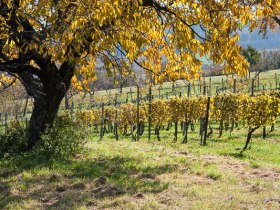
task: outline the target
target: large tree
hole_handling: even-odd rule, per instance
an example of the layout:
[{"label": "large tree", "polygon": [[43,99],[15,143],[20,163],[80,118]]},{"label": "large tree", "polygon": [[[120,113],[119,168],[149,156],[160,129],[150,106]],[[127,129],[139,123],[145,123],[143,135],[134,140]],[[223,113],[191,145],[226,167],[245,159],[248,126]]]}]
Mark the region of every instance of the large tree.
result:
[{"label": "large tree", "polygon": [[245,47],[242,51],[242,54],[246,59],[249,63],[251,67],[253,67],[260,61],[261,57],[261,53],[257,51],[258,50],[253,47],[254,46],[248,45],[246,49]]},{"label": "large tree", "polygon": [[[52,126],[60,104],[72,81],[76,83],[81,77],[85,82],[95,78],[94,71],[96,61],[103,63],[109,71],[116,72],[120,69],[132,67],[136,64],[145,70],[148,75],[156,82],[163,82],[165,77],[190,79],[197,78],[202,64],[198,57],[207,56],[216,63],[223,64],[225,73],[234,72],[244,75],[247,71],[248,64],[240,53],[241,48],[237,45],[238,39],[237,31],[251,19],[255,17],[251,6],[241,3],[237,0],[137,0],[46,0],[0,0],[0,71],[5,72],[2,78],[8,75],[15,77],[22,83],[28,94],[34,98],[34,109],[29,123],[28,136],[29,141],[28,146],[30,150],[39,139],[41,134],[47,127]],[[279,3],[267,0],[269,6],[275,3],[279,9]],[[161,68],[163,63],[166,68]]]}]

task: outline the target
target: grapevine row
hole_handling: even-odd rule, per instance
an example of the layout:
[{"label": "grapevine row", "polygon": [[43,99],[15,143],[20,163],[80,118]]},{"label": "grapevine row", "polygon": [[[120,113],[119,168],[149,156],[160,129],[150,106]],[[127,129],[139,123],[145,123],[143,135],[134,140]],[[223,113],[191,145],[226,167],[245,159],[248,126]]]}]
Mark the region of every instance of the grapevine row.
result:
[{"label": "grapevine row", "polygon": [[[131,135],[134,141],[136,132],[140,132],[140,136],[144,132],[145,126],[148,122],[149,116],[151,119],[151,123],[155,130],[158,140],[160,140],[160,131],[166,125],[167,131],[172,123],[175,125],[174,141],[177,141],[177,129],[179,124],[183,127],[184,137],[183,143],[187,143],[188,128],[197,122],[201,122],[206,116],[207,97],[201,96],[199,97],[193,97],[189,98],[185,97],[173,97],[169,99],[155,99],[150,102],[143,102],[140,104],[139,117],[139,124],[137,127],[137,105],[132,103],[123,104],[118,107],[109,106],[105,107],[103,117],[101,109],[81,110],[77,111],[75,115],[76,124],[88,126],[94,125],[97,127],[103,119],[103,133],[106,129],[113,130],[115,134]],[[277,117],[280,113],[280,92],[263,92],[253,96],[243,93],[231,93],[212,96],[210,100],[210,104],[209,121],[220,121],[219,136],[221,136],[224,127],[228,128],[231,123],[232,128],[235,125],[241,125],[248,128],[248,134],[246,144],[244,149],[246,149],[250,141],[252,134],[256,129],[270,125],[274,125]],[[209,134],[206,135],[211,135],[212,129],[210,125]],[[152,109],[149,114],[149,104]],[[138,127],[138,131],[135,129]]]}]

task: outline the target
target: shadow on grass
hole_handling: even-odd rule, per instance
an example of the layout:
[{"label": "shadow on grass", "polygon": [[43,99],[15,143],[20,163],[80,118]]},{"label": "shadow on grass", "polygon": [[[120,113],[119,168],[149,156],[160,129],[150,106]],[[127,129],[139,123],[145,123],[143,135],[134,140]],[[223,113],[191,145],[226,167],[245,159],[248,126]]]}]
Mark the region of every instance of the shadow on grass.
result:
[{"label": "shadow on grass", "polygon": [[[178,166],[170,164],[162,164],[155,166],[147,166],[141,164],[141,160],[129,157],[118,156],[110,157],[101,157],[89,159],[82,158],[59,162],[44,161],[32,156],[27,156],[3,162],[0,166],[0,209],[11,208],[15,208],[23,204],[32,200],[35,204],[36,208],[47,208],[70,209],[79,206],[83,203],[85,205],[94,206],[97,200],[120,196],[124,194],[131,195],[141,192],[159,193],[168,188],[168,183],[164,183],[157,179],[157,175],[171,172],[175,170]],[[101,184],[97,182],[101,177],[105,177],[105,182]],[[28,176],[23,175],[28,172]]]},{"label": "shadow on grass", "polygon": [[228,156],[233,157],[239,159],[245,159],[246,157],[247,156],[243,154],[245,153],[239,152],[231,152],[227,153],[219,153],[224,156]]},{"label": "shadow on grass", "polygon": [[[276,139],[279,139],[280,135],[280,133],[277,131],[272,131],[274,132],[268,131],[267,130],[266,137],[266,138],[270,138],[272,137]],[[263,139],[263,133],[254,133],[253,136],[254,138]]]}]

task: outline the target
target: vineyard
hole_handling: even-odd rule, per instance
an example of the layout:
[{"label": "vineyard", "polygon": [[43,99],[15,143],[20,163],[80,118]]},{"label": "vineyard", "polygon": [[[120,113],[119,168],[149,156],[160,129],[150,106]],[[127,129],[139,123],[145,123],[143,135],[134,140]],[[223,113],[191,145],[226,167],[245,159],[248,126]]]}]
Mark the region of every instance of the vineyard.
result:
[{"label": "vineyard", "polygon": [[[0,0],[0,209],[7,210],[60,209],[79,210],[92,209],[109,210],[113,209],[150,210],[175,209],[280,209],[280,53],[279,48],[280,0],[243,1],[239,0],[140,0],[136,1],[106,0],[66,0],[62,1]],[[266,46],[263,50],[252,45],[258,35],[258,46]]]},{"label": "vineyard", "polygon": [[[87,153],[77,154],[73,159],[65,161],[45,162],[41,156],[27,155],[20,158],[12,158],[0,162],[0,182],[3,192],[0,191],[0,208],[7,209],[33,209],[38,207],[60,209],[68,209],[91,208],[96,206],[100,209],[157,209],[180,208],[187,209],[190,205],[202,209],[207,206],[211,209],[230,208],[240,209],[250,207],[254,208],[261,207],[265,209],[279,209],[279,162],[279,140],[277,136],[278,128],[276,124],[280,111],[280,91],[265,91],[257,93],[253,96],[246,93],[231,93],[208,96],[189,97],[185,96],[174,96],[168,99],[151,98],[134,103],[106,105],[102,102],[101,107],[67,110],[61,110],[57,119],[56,129],[62,129],[58,126],[64,125],[67,129],[60,132],[59,141],[65,142],[70,149],[78,146],[70,143],[81,134],[79,130],[87,134]],[[20,117],[8,120],[6,133],[25,127],[26,122]],[[264,141],[258,136],[254,142],[253,148],[241,153],[249,145],[252,134],[261,131]],[[68,126],[75,128],[72,139],[67,133]],[[50,132],[49,142],[56,138],[54,133]],[[207,144],[207,148],[198,144]],[[243,149],[238,147],[245,144]],[[47,144],[50,149],[55,148]],[[20,194],[19,198],[13,194]]]},{"label": "vineyard", "polygon": [[[262,129],[262,135],[264,139],[267,134],[274,130],[276,120],[280,112],[280,94],[278,91],[278,71],[270,71],[266,73],[251,75],[252,78],[222,77],[203,78],[195,84],[187,83],[186,84],[181,81],[174,83],[166,83],[162,86],[154,87],[136,87],[125,88],[123,93],[119,93],[115,90],[109,90],[108,92],[100,91],[95,94],[81,98],[77,95],[71,96],[71,91],[65,99],[65,106],[61,106],[60,117],[70,120],[80,126],[92,127],[93,132],[97,134],[101,140],[105,134],[113,135],[116,140],[130,136],[132,141],[139,141],[140,139],[151,140],[153,134],[158,141],[162,140],[161,133],[166,131],[173,136],[173,142],[180,141],[186,144],[190,139],[189,133],[194,132],[198,133],[201,145],[206,145],[206,139],[213,136],[220,138],[225,130],[231,132],[243,128],[247,129],[246,143],[243,149],[247,148],[254,132],[258,129]],[[2,102],[0,117],[0,132],[8,133],[11,127],[18,125],[25,128],[29,119],[32,108],[32,100],[27,98],[26,100],[16,100],[11,98],[12,101]],[[177,134],[181,132],[182,138]]]},{"label": "vineyard", "polygon": [[[95,108],[62,110],[60,113],[59,118],[66,122],[70,121],[79,126],[91,127],[94,133],[98,133],[100,141],[106,134],[113,134],[116,140],[130,136],[132,141],[138,141],[142,138],[150,141],[153,134],[159,142],[161,139],[161,131],[167,131],[173,136],[173,142],[181,141],[182,143],[186,143],[190,140],[188,136],[190,131],[194,132],[196,128],[200,138],[200,144],[206,145],[207,138],[214,136],[221,137],[224,131],[228,131],[232,132],[235,129],[246,128],[248,132],[246,142],[243,150],[247,149],[253,134],[256,130],[261,128],[263,133],[263,138],[265,138],[268,132],[274,131],[276,120],[280,113],[280,93],[277,91],[260,91],[253,95],[246,93],[224,93],[212,96],[208,96],[202,95],[193,97],[181,96],[172,96],[168,99],[152,98],[151,89],[145,92],[139,88],[135,103],[111,103],[108,105],[101,103],[100,107]],[[5,133],[14,127],[19,126],[25,127],[27,122],[22,118],[18,117],[8,120],[6,115],[4,122]],[[147,96],[140,99],[140,95],[144,95],[148,92]],[[183,136],[182,138],[178,137],[179,130]],[[142,136],[146,133],[147,137]]]},{"label": "vineyard", "polygon": [[[150,141],[151,132],[151,128],[153,128],[158,140],[160,141],[160,130],[169,130],[171,126],[175,126],[174,141],[178,141],[178,127],[180,127],[184,134],[183,143],[187,143],[188,139],[188,133],[189,129],[194,129],[194,125],[199,123],[200,128],[201,144],[206,144],[206,137],[213,134],[212,122],[219,122],[219,137],[221,137],[224,129],[233,131],[232,130],[241,126],[248,129],[247,141],[244,148],[246,149],[254,131],[259,128],[263,128],[264,139],[266,135],[266,127],[271,126],[273,128],[280,111],[280,96],[279,92],[263,92],[253,96],[241,93],[237,94],[226,94],[209,97],[194,97],[190,98],[184,97],[173,97],[168,100],[155,99],[148,103],[145,102],[137,104],[128,103],[120,105],[119,107],[109,106],[98,109],[80,110],[75,113],[74,118],[78,125],[91,126],[95,126],[100,133],[101,140],[105,133],[114,132],[117,141],[120,135],[125,136],[130,135],[133,141],[138,141],[145,131],[146,127]],[[70,115],[69,111],[62,116]]]}]

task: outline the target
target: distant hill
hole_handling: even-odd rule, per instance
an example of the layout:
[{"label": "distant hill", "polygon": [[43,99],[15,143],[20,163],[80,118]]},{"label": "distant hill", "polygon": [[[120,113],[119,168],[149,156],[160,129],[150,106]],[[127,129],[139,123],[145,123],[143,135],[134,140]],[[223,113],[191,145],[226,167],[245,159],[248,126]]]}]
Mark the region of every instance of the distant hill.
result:
[{"label": "distant hill", "polygon": [[[257,49],[258,50],[270,50],[279,49],[280,51],[280,30],[273,32],[269,31],[265,37],[257,31],[252,32],[251,34],[248,28],[244,28],[239,34],[240,34],[240,40],[238,44],[241,46],[245,48],[249,45],[250,45]],[[200,57],[198,56],[200,60],[204,63],[203,69],[208,69],[208,65],[212,64],[212,61],[210,61],[205,57]]]},{"label": "distant hill", "polygon": [[279,30],[275,32],[270,32],[264,37],[257,32],[259,31],[256,31],[252,33],[250,33],[248,29],[244,29],[240,34],[240,39],[239,44],[243,47],[248,47],[246,46],[251,45],[255,48],[259,50],[268,49],[280,49],[280,30]]}]

